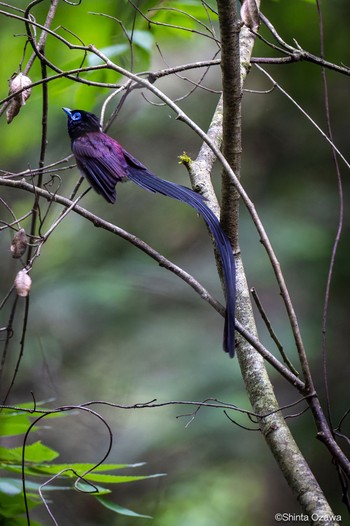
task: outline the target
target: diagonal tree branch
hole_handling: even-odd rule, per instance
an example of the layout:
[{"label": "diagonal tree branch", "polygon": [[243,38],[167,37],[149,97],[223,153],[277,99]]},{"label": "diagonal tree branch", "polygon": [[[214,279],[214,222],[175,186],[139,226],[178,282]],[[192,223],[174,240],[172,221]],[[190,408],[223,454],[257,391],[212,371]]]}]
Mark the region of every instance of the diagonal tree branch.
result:
[{"label": "diagonal tree branch", "polygon": [[[6,186],[12,188],[17,188],[34,194],[51,202],[55,202],[64,206],[65,210],[48,230],[45,235],[40,238],[38,248],[28,265],[27,270],[32,268],[35,260],[40,254],[41,248],[44,243],[68,213],[72,210],[92,223],[98,228],[102,228],[124,239],[145,253],[157,262],[161,266],[173,273],[190,286],[202,299],[210,304],[220,315],[225,316],[225,307],[209,294],[207,290],[191,275],[162,255],[138,237],[107,221],[99,217],[77,204],[80,198],[77,198],[74,202],[56,193],[54,194],[43,188],[37,187],[23,180],[5,179],[0,177],[0,185]],[[292,372],[285,366],[270,352],[264,347],[256,336],[248,331],[247,328],[237,321],[236,326],[237,330],[259,353],[266,360],[293,386],[298,389],[302,395],[305,390],[305,384]]]}]

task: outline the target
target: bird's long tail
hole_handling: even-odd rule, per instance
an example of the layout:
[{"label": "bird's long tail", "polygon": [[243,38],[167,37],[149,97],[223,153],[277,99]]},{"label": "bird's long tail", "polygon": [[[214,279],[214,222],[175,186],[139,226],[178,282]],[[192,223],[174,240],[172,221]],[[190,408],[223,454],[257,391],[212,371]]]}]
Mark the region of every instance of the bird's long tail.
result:
[{"label": "bird's long tail", "polygon": [[213,212],[207,206],[204,199],[201,195],[186,187],[161,179],[150,172],[142,165],[132,164],[133,158],[129,158],[128,169],[128,178],[144,189],[153,192],[162,194],[186,203],[195,209],[200,214],[206,222],[213,236],[216,246],[221,258],[223,274],[224,275],[226,291],[226,309],[224,335],[224,340],[223,345],[225,352],[229,353],[230,357],[234,357],[235,343],[235,312],[236,290],[236,280],[235,263],[231,245],[227,236],[223,231],[217,218]]}]

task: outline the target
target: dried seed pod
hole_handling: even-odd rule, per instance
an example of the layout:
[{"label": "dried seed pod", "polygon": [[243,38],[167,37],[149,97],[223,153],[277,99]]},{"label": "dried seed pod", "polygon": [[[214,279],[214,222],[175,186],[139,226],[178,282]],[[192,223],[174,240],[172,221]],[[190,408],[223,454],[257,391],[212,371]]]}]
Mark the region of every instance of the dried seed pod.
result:
[{"label": "dried seed pod", "polygon": [[[10,123],[13,119],[19,112],[21,108],[25,104],[31,93],[31,89],[29,87],[21,92],[12,99],[6,112],[7,123]],[[31,81],[29,77],[26,76],[22,73],[12,75],[9,81],[9,96],[15,93],[19,90],[26,87],[31,85]]]},{"label": "dried seed pod", "polygon": [[32,281],[26,270],[23,269],[17,273],[14,284],[17,292],[18,296],[24,297],[28,296],[29,293],[31,288]]},{"label": "dried seed pod", "polygon": [[20,229],[15,235],[11,243],[11,245],[10,249],[12,253],[12,257],[14,258],[18,258],[22,257],[26,250],[28,243],[28,239],[27,237],[24,229]]},{"label": "dried seed pod", "polygon": [[6,111],[6,119],[8,124],[11,123],[15,116],[19,113],[21,106],[20,102],[15,98],[13,99],[12,99]]}]

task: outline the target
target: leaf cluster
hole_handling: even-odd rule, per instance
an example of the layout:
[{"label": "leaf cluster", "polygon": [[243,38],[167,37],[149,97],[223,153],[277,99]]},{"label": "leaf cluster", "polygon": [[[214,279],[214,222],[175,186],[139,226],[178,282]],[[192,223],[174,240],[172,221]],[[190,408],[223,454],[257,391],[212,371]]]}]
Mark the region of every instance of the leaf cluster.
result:
[{"label": "leaf cluster", "polygon": [[[143,463],[129,464],[98,464],[78,462],[70,463],[58,463],[59,452],[37,440],[26,446],[26,439],[30,431],[37,431],[41,428],[33,423],[33,418],[54,418],[67,417],[68,413],[57,410],[42,409],[39,413],[28,409],[29,404],[24,405],[9,409],[3,408],[0,414],[0,436],[4,444],[9,439],[21,439],[21,445],[17,447],[0,446],[0,469],[3,473],[0,482],[0,524],[4,523],[14,526],[21,526],[26,523],[24,515],[29,519],[29,511],[44,504],[50,516],[49,496],[52,492],[75,491],[89,495],[105,508],[118,514],[135,517],[151,518],[147,515],[141,514],[121,506],[105,498],[113,491],[105,485],[123,484],[162,476],[162,474],[144,475],[121,475],[108,473],[121,470],[138,468],[144,465]],[[39,526],[38,522],[30,521],[31,526]],[[15,474],[21,474],[20,478]]]}]

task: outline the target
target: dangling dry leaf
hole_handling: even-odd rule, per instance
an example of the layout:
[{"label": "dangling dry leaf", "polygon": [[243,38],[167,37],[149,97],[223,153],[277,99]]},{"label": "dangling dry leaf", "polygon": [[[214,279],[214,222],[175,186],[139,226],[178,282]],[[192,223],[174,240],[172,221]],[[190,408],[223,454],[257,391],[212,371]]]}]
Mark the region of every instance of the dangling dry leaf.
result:
[{"label": "dangling dry leaf", "polygon": [[10,249],[12,254],[13,259],[14,258],[18,258],[22,257],[26,250],[28,243],[28,239],[27,237],[24,229],[20,229],[15,235],[12,240]]},{"label": "dangling dry leaf", "polygon": [[[28,87],[21,92],[12,99],[6,112],[7,124],[11,123],[14,118],[19,112],[22,106],[25,105],[26,101],[30,96],[31,92],[31,88]],[[9,81],[9,96],[15,93],[19,90],[26,87],[31,85],[31,81],[29,77],[25,76],[22,72],[18,74],[14,74]]]}]

